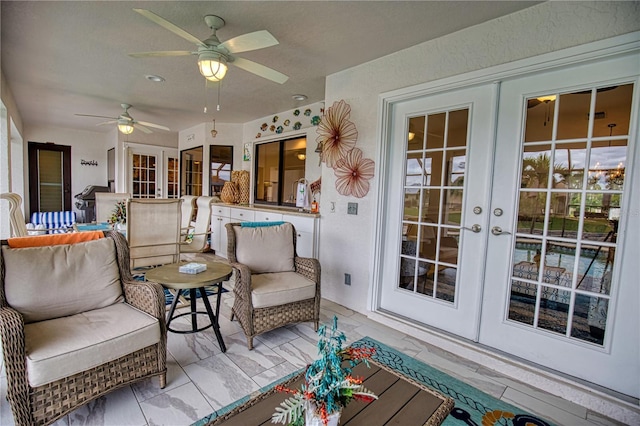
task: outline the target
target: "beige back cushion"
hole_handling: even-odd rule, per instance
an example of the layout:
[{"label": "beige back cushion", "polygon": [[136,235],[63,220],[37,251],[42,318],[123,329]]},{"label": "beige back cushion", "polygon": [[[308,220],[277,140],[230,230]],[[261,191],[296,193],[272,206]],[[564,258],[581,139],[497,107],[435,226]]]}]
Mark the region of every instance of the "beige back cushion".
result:
[{"label": "beige back cushion", "polygon": [[27,323],[62,317],[104,307],[124,301],[117,262],[114,242],[110,237],[98,240],[76,244],[17,249],[2,247],[2,252],[5,270],[5,293],[8,304],[21,313]]},{"label": "beige back cushion", "polygon": [[289,222],[275,226],[253,227],[248,227],[234,226],[236,241],[236,257],[238,262],[248,266],[253,273],[283,272],[294,271],[293,227]]}]

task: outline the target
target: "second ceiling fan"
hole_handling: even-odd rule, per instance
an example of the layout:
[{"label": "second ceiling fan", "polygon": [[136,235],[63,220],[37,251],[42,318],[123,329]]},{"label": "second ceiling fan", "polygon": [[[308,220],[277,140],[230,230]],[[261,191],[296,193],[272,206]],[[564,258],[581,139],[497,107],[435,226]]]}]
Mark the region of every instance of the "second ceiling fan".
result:
[{"label": "second ceiling fan", "polygon": [[163,130],[170,131],[168,127],[161,125],[148,122],[135,120],[129,115],[128,110],[132,106],[128,104],[124,103],[120,106],[125,110],[117,117],[111,117],[98,115],[82,114],[74,114],[78,116],[104,118],[110,119],[106,121],[96,124],[99,125],[117,124],[119,131],[124,134],[131,134],[136,128],[148,134],[152,133],[152,131],[146,127],[150,127]]},{"label": "second ceiling fan", "polygon": [[198,51],[166,51],[131,53],[130,56],[138,58],[149,57],[160,57],[198,55],[198,64],[201,74],[210,81],[221,81],[226,74],[229,63],[247,71],[280,84],[282,84],[288,80],[288,76],[270,68],[250,60],[235,56],[235,54],[264,48],[279,44],[273,35],[265,30],[258,31],[238,36],[221,43],[216,35],[216,31],[225,25],[225,21],[220,17],[213,15],[206,15],[204,19],[206,24],[213,32],[207,39],[201,40],[179,27],[147,9],[133,9],[137,12],[148,19],[190,42],[195,43]]}]

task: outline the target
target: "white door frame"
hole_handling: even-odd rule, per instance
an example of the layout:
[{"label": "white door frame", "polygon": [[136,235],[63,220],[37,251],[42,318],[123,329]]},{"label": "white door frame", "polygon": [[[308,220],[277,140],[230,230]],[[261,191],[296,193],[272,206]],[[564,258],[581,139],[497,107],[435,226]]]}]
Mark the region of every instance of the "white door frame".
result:
[{"label": "white door frame", "polygon": [[[403,330],[413,329],[422,332],[430,332],[428,328],[418,326],[381,309],[380,302],[382,287],[382,245],[388,225],[385,221],[386,214],[387,196],[384,192],[384,181],[388,175],[388,145],[392,139],[391,131],[393,119],[391,112],[395,103],[443,92],[451,89],[504,80],[510,78],[529,75],[584,63],[640,50],[640,33],[636,32],[620,36],[509,63],[412,87],[384,93],[379,96],[377,133],[378,135],[376,171],[378,193],[375,202],[378,207],[375,213],[373,232],[374,249],[372,255],[373,272],[371,278],[368,307],[374,317],[382,316],[389,317],[407,325]],[[640,257],[639,248],[627,240],[621,250],[628,251],[628,256]],[[637,151],[629,157],[633,159],[635,174],[630,180],[637,179],[640,156]],[[636,211],[640,202],[637,195],[629,201],[629,209]],[[468,352],[471,347],[465,344],[459,346],[460,352]]]},{"label": "white door frame", "polygon": [[156,157],[156,198],[166,198],[166,158],[169,156],[179,157],[178,149],[176,148],[134,143],[124,143],[124,182],[125,192],[132,192],[131,170],[132,166],[132,154],[152,155]]},{"label": "white door frame", "polygon": [[640,50],[640,31],[569,48],[484,69],[431,82],[387,92],[380,93],[378,103],[377,133],[376,166],[376,186],[378,190],[375,196],[374,204],[377,208],[374,213],[373,240],[372,262],[373,268],[368,297],[368,309],[374,312],[379,309],[381,278],[381,248],[386,228],[384,221],[387,195],[382,192],[387,175],[388,145],[392,139],[391,129],[392,125],[391,111],[393,104],[446,91],[481,84],[485,84],[511,78],[555,69]]},{"label": "white door frame", "polygon": [[[380,262],[381,272],[387,285],[381,288],[379,306],[389,311],[402,311],[408,318],[412,318],[474,341],[478,338],[483,287],[474,283],[474,277],[482,275],[485,267],[484,251],[487,241],[488,207],[491,187],[490,174],[493,157],[492,141],[495,137],[495,127],[491,121],[497,112],[495,108],[498,90],[498,84],[485,84],[431,95],[427,98],[393,104],[394,124],[392,131],[396,145],[390,151],[389,162],[397,166],[389,168],[389,174],[383,181],[390,199],[386,204],[394,207],[387,210],[385,240],[390,243],[385,247],[384,262]],[[404,190],[401,194],[397,189],[404,187],[404,174],[400,170],[405,162],[405,149],[399,149],[400,142],[406,140],[408,117],[434,114],[464,108],[469,111],[467,134],[465,177],[459,244],[459,259],[464,258],[471,260],[456,266],[456,278],[455,299],[453,303],[401,289],[391,283],[397,283],[400,260],[400,227],[404,211]],[[477,215],[472,212],[474,205],[484,210]],[[480,225],[481,232],[471,232],[473,225]]]}]

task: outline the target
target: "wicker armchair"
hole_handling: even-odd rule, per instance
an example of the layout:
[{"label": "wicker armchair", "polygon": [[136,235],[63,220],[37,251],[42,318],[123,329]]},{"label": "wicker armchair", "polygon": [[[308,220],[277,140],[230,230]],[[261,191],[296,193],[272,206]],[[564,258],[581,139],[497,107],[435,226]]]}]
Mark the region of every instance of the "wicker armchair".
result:
[{"label": "wicker armchair", "polygon": [[285,223],[269,226],[259,223],[254,226],[246,222],[244,227],[239,223],[230,223],[225,225],[228,237],[228,259],[235,272],[234,301],[231,320],[237,317],[246,336],[248,348],[253,350],[253,338],[257,335],[289,324],[310,321],[314,322],[314,329],[318,329],[321,293],[320,288],[321,269],[318,259],[298,257],[296,251],[296,234],[294,226],[290,223]]},{"label": "wicker armchair", "polygon": [[[119,232],[107,231],[104,238],[68,245],[17,249],[11,248],[3,240],[0,261],[0,333],[7,379],[7,395],[16,425],[25,426],[50,424],[82,405],[99,397],[112,390],[152,376],[159,376],[160,388],[166,385],[166,331],[164,294],[161,285],[133,280],[129,268],[129,252],[126,240]],[[34,283],[34,272],[24,271],[24,262],[31,262],[31,269],[49,268],[39,274],[48,274],[49,279]],[[72,269],[63,262],[51,266],[50,260],[60,260],[60,256],[71,261]],[[107,286],[94,291],[93,282],[108,281]],[[74,307],[79,313],[68,312],[69,305],[78,302],[74,299],[85,299]],[[71,289],[78,297],[68,297],[70,281],[76,286]],[[92,309],[84,309],[87,304],[97,305]],[[84,287],[93,289],[84,293],[79,290]],[[77,262],[75,256],[81,257],[83,262]],[[37,288],[44,297],[37,297]],[[71,234],[59,234],[64,238]],[[53,318],[41,318],[46,314]]]}]

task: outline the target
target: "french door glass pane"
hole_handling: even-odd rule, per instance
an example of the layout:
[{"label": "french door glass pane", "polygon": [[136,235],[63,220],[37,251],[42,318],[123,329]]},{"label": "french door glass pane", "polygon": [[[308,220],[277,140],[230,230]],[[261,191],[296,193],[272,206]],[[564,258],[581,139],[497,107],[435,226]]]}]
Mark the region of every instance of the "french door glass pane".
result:
[{"label": "french door glass pane", "polygon": [[155,198],[156,194],[155,187],[155,163],[156,165],[155,156],[142,154],[134,154],[132,164],[133,164],[132,177],[132,198]]},{"label": "french door glass pane", "polygon": [[403,234],[400,255],[400,268],[398,284],[400,288],[451,303],[456,301],[458,251],[460,243],[459,238],[462,219],[462,201],[464,197],[464,184],[469,113],[467,108],[409,118],[408,123],[409,130],[406,142],[404,186]]},{"label": "french door glass pane", "polygon": [[177,158],[169,157],[167,163],[167,198],[179,198],[179,192],[178,187],[179,179],[178,181],[179,174],[178,165],[179,163]]},{"label": "french door glass pane", "polygon": [[514,242],[512,275],[507,319],[560,335],[602,345],[606,331],[609,297],[612,293],[611,275],[615,261],[617,229],[619,219],[627,160],[627,145],[633,85],[586,88],[577,92],[534,97],[527,100],[519,189],[517,234]]}]

